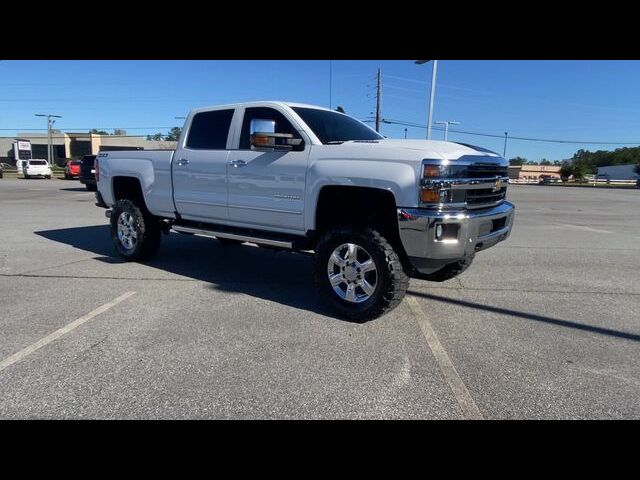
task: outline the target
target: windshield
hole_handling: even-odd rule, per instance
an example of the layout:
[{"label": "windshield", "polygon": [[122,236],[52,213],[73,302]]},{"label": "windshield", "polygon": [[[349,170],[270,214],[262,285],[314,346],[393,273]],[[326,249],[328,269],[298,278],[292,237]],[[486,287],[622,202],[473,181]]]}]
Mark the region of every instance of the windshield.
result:
[{"label": "windshield", "polygon": [[296,107],[291,107],[313,131],[313,132],[323,144],[338,144],[346,141],[355,140],[379,140],[385,138],[361,122],[353,118],[341,113],[331,111],[312,108]]}]

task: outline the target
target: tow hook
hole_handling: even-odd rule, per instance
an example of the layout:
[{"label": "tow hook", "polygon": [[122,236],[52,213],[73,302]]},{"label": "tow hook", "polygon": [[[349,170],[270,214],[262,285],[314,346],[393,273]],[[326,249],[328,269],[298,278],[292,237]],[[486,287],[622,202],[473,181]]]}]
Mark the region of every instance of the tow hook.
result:
[{"label": "tow hook", "polygon": [[107,218],[111,218],[112,210],[113,209],[108,209],[106,210],[105,211],[105,215]]}]

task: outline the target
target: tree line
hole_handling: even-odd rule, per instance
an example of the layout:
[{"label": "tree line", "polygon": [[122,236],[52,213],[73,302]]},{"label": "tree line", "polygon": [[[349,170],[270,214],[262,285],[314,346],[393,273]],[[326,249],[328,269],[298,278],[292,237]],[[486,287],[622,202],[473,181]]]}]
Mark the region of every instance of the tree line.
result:
[{"label": "tree line", "polygon": [[576,178],[583,178],[588,174],[596,174],[599,167],[632,164],[636,164],[635,172],[640,174],[640,146],[638,147],[625,147],[610,151],[603,150],[593,151],[581,149],[576,152],[571,159],[551,162],[545,159],[539,162],[531,161],[521,157],[516,157],[509,160],[509,165],[557,165],[561,166],[560,175],[567,178],[573,175]]}]

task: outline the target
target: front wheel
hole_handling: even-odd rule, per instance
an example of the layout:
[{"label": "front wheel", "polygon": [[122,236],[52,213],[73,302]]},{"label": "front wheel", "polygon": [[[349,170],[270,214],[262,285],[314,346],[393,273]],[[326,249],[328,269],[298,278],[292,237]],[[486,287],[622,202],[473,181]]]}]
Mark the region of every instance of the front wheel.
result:
[{"label": "front wheel", "polygon": [[398,255],[390,244],[378,231],[368,228],[337,227],[326,233],[318,243],[315,256],[315,279],[324,301],[341,316],[356,321],[362,322],[376,318],[390,311],[400,304],[408,287],[409,279],[405,274]]},{"label": "front wheel", "polygon": [[90,184],[85,184],[87,190],[90,191],[96,191],[98,186]]},{"label": "front wheel", "polygon": [[160,245],[161,231],[159,222],[144,207],[140,208],[130,200],[124,199],[116,202],[111,214],[111,237],[118,254],[126,260],[139,261],[151,258],[157,251]]}]

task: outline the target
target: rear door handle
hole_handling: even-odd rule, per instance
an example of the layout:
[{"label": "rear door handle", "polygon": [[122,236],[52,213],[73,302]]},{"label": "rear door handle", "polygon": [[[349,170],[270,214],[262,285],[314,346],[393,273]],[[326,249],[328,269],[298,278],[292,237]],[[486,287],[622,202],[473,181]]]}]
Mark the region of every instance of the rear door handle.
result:
[{"label": "rear door handle", "polygon": [[227,163],[235,168],[241,167],[246,165],[247,163],[246,161],[242,160],[234,160]]},{"label": "rear door handle", "polygon": [[186,159],[179,159],[177,163],[177,165],[181,166],[189,164],[189,161]]}]

